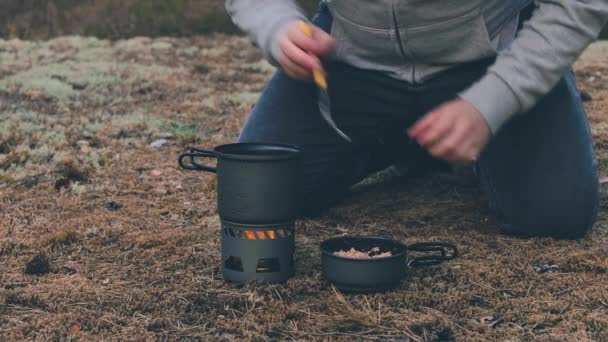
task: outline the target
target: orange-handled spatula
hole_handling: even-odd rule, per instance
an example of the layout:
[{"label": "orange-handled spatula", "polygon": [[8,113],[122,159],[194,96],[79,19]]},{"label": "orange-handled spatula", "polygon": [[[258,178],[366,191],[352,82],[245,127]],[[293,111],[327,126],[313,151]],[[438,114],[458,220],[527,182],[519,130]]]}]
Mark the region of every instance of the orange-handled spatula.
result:
[{"label": "orange-handled spatula", "polygon": [[[318,100],[318,105],[322,116],[329,125],[345,140],[352,143],[351,138],[338,128],[331,115],[331,108],[330,99],[328,91],[328,85],[325,73],[321,70],[313,70],[313,75],[314,81],[319,89]],[[311,25],[305,22],[300,22],[299,26],[301,31],[309,37],[313,37],[313,29]]]}]

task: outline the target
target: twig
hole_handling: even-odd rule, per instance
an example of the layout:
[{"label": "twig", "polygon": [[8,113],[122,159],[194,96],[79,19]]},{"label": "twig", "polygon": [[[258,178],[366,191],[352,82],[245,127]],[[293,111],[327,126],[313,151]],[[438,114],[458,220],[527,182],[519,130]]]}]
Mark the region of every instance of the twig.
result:
[{"label": "twig", "polygon": [[563,294],[574,290],[578,288],[581,285],[578,285],[571,287],[561,291],[555,294],[555,296],[558,296]]},{"label": "twig", "polygon": [[408,339],[412,341],[417,342],[421,340],[419,336],[416,335],[408,328],[407,327],[402,330],[394,328],[379,325],[375,327],[383,330],[397,332],[403,334],[408,337]]},{"label": "twig", "polygon": [[[446,316],[444,313],[438,310],[427,307],[420,307],[437,315],[442,316]],[[453,324],[453,325],[470,334],[472,333],[471,331],[465,328],[452,320],[449,322]],[[445,318],[443,317],[442,318],[445,320]]]},{"label": "twig", "polygon": [[339,226],[333,227],[329,227],[321,224],[316,221],[312,220],[307,220],[306,222],[311,224],[319,228],[330,230],[337,230],[341,233],[348,233],[348,230],[346,229],[340,228]]},{"label": "twig", "polygon": [[561,309],[563,310],[560,310],[559,314],[560,318],[564,312],[570,308],[570,306],[571,305],[567,304]]},{"label": "twig", "polygon": [[532,290],[535,284],[533,282],[529,287],[527,291],[526,292],[526,297],[529,297]]},{"label": "twig", "polygon": [[110,324],[116,327],[121,327],[122,329],[122,326],[107,319],[103,318],[100,319],[100,320]]}]

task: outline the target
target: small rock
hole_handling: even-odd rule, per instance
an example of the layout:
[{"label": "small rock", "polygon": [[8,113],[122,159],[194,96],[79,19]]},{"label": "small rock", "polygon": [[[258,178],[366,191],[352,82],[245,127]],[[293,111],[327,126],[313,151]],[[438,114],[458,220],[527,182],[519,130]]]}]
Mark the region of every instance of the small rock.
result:
[{"label": "small rock", "polygon": [[169,143],[170,142],[166,139],[159,139],[150,144],[150,147],[155,148],[160,148]]},{"label": "small rock", "polygon": [[541,264],[537,264],[533,266],[535,272],[540,273],[555,273],[559,271],[559,266],[555,265]]},{"label": "small rock", "polygon": [[90,145],[89,147],[89,142],[85,140],[81,140],[77,142],[77,144],[79,147],[81,152],[85,154],[88,154],[91,150]]},{"label": "small rock", "polygon": [[486,316],[488,317],[483,317],[479,319],[479,322],[482,324],[486,325],[491,328],[492,328],[505,321],[502,319],[495,319],[495,317],[491,316]]},{"label": "small rock", "polygon": [[82,136],[86,139],[91,139],[93,136],[92,132],[91,132],[87,130],[85,130],[84,132],[83,130]]},{"label": "small rock", "polygon": [[91,236],[95,235],[99,232],[99,228],[95,227],[92,227],[85,230],[85,236]]},{"label": "small rock", "polygon": [[116,211],[122,208],[123,206],[123,205],[114,201],[111,201],[106,204],[106,208],[111,211]]},{"label": "small rock", "polygon": [[71,187],[72,181],[66,178],[63,178],[59,179],[55,182],[54,189],[57,191],[61,190],[62,188],[66,188],[66,189]]},{"label": "small rock", "polygon": [[207,65],[201,64],[199,64],[195,66],[194,69],[195,72],[201,74],[205,74],[209,73],[210,69]]},{"label": "small rock", "polygon": [[217,318],[219,320],[224,320],[225,318],[225,316],[223,315],[218,315]]},{"label": "small rock", "polygon": [[79,334],[81,330],[78,324],[73,324],[70,328],[69,330],[71,335],[77,335]]},{"label": "small rock", "polygon": [[158,322],[153,322],[148,325],[148,331],[152,332],[156,332],[157,333],[162,331],[163,327],[162,323]]},{"label": "small rock", "polygon": [[43,255],[36,255],[27,263],[25,268],[24,273],[30,275],[35,275],[40,276],[45,274],[49,272],[50,268],[50,264],[47,256]]},{"label": "small rock", "polygon": [[156,170],[152,170],[150,173],[152,176],[157,177],[158,177],[162,175],[162,172],[160,170],[154,169]]},{"label": "small rock", "polygon": [[103,280],[102,283],[104,284],[108,284],[110,282],[109,278],[107,278]]},{"label": "small rock", "polygon": [[484,316],[486,317],[481,317],[479,320],[480,323],[485,324],[488,322],[495,320],[493,316]]},{"label": "small rock", "polygon": [[585,91],[580,91],[580,96],[582,101],[584,102],[588,102],[593,100],[592,96],[587,92]]},{"label": "small rock", "polygon": [[70,274],[75,274],[79,272],[78,268],[74,267],[67,266],[63,266],[61,269],[61,273]]},{"label": "small rock", "polygon": [[73,89],[79,91],[84,90],[88,87],[88,83],[84,82],[75,82],[71,84],[71,85]]}]

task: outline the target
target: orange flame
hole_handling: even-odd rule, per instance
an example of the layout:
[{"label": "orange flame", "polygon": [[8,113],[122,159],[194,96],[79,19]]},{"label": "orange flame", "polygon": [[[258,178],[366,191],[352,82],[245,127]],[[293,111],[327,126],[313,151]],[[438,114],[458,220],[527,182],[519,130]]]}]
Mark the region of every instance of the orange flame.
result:
[{"label": "orange flame", "polygon": [[266,231],[266,232],[270,238],[271,240],[275,240],[276,239],[276,235],[274,231],[270,230],[268,231]]},{"label": "orange flame", "polygon": [[262,240],[265,240],[266,238],[264,231],[256,231],[257,237]]},{"label": "orange flame", "polygon": [[252,231],[246,230],[245,233],[247,237],[247,239],[252,240],[256,240],[256,236],[255,235]]}]

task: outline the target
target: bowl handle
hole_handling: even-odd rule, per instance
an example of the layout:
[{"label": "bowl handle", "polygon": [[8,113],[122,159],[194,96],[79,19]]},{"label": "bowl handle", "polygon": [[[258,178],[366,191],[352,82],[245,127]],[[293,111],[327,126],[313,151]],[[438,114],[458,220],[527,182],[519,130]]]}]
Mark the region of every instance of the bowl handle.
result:
[{"label": "bowl handle", "polygon": [[458,256],[458,250],[455,244],[444,242],[425,242],[421,243],[416,243],[408,246],[407,249],[411,252],[438,252],[438,254],[415,257],[408,261],[408,266],[415,267],[437,265],[445,261],[452,260]]},{"label": "bowl handle", "polygon": [[[195,158],[201,157],[210,158],[217,158],[214,153],[214,152],[206,150],[191,148],[190,153],[184,153],[180,155],[178,160],[180,167],[187,170],[204,171],[213,173],[217,173],[217,169],[215,168],[202,165],[195,162]],[[189,164],[186,164],[183,160],[189,157]]]}]

